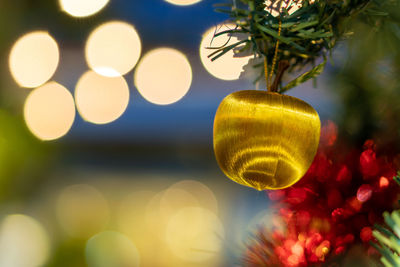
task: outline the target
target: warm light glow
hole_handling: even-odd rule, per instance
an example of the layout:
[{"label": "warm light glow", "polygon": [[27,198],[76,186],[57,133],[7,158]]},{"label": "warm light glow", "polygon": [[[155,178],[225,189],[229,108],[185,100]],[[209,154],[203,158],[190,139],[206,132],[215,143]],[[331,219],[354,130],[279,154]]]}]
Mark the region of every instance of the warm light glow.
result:
[{"label": "warm light glow", "polygon": [[[137,191],[129,194],[123,198],[117,210],[117,222],[118,230],[132,240],[140,253],[140,258],[141,266],[164,266],[167,258],[164,254],[168,251],[165,245],[157,238],[153,234],[159,231],[159,229],[149,226],[145,218],[146,212],[146,206],[156,193],[151,191],[146,191]],[[154,251],[157,251],[157,257],[154,257]]]},{"label": "warm light glow", "polygon": [[[118,224],[119,228],[122,232],[130,237],[139,245],[136,238],[140,237],[143,235],[147,236],[147,228],[145,222],[146,206],[153,197],[154,197],[155,193],[150,191],[140,191],[130,194],[124,198],[119,207],[118,212]],[[145,242],[149,242],[148,237]]]},{"label": "warm light glow", "polygon": [[28,216],[18,214],[6,216],[0,227],[0,266],[25,267],[44,266],[49,256],[49,238],[43,226],[36,220]]},{"label": "warm light glow", "polygon": [[139,254],[136,247],[133,243],[129,238],[122,234],[117,232],[108,231],[100,233],[89,239],[86,245],[86,249],[85,253],[88,266],[93,267],[138,267],[140,262],[139,258]]},{"label": "warm light glow", "polygon": [[381,176],[379,180],[379,186],[380,188],[384,188],[388,187],[390,183],[388,178],[387,178],[383,176]]},{"label": "warm light glow", "polygon": [[133,26],[127,23],[119,21],[112,21],[98,26],[90,35],[87,41],[85,50],[86,58],[89,67],[101,75],[113,77],[123,75],[132,70],[139,59],[141,52],[141,42],[138,34]]},{"label": "warm light glow", "polygon": [[149,229],[153,229],[151,233],[155,236],[163,240],[165,235],[165,230],[168,220],[179,210],[183,208],[190,207],[199,207],[199,202],[195,196],[186,191],[182,189],[169,188],[155,195],[147,204],[146,209],[145,219]]},{"label": "warm light glow", "polygon": [[24,111],[24,115],[25,121],[30,131],[38,138],[44,140],[53,140],[62,137],[70,130],[75,118],[75,106],[73,98],[70,92],[63,86],[55,82],[50,82],[32,91],[28,96],[25,102]]},{"label": "warm light glow", "polygon": [[165,1],[175,5],[185,6],[188,5],[192,5],[197,3],[201,1],[202,0],[165,0]]},{"label": "warm light glow", "polygon": [[[266,7],[265,10],[275,17],[279,16],[283,9],[287,9],[288,14],[291,15],[302,7],[303,0],[277,0],[279,1],[273,0],[266,0],[265,3]],[[309,0],[310,4],[314,4],[315,0]]]},{"label": "warm light glow", "polygon": [[94,14],[98,12],[106,6],[109,1],[110,0],[59,0],[62,9],[66,12],[72,16],[77,17],[86,17]]},{"label": "warm light glow", "polygon": [[215,194],[211,191],[209,187],[202,183],[194,180],[184,180],[179,182],[178,182],[171,186],[167,192],[175,190],[183,190],[192,195],[197,201],[199,206],[207,209],[217,214],[218,212],[218,205],[217,200]]},{"label": "warm light glow", "polygon": [[119,118],[123,114],[127,107],[129,102],[129,88],[124,78],[120,76],[118,77],[106,77],[98,74],[92,71],[88,71],[78,81],[75,91],[75,96],[77,108],[81,116],[88,121],[97,124],[104,124],[109,123]]},{"label": "warm light glow", "polygon": [[187,93],[190,88],[192,80],[192,72],[190,64],[185,55],[175,49],[167,48],[159,48],[150,52],[143,57],[136,69],[134,77],[135,85],[142,96],[151,103],[163,105],[171,104],[180,100]]},{"label": "warm light glow", "polygon": [[56,70],[59,62],[59,50],[56,42],[47,32],[39,31],[35,31],[27,34],[18,39],[11,50],[9,58],[9,67],[12,75],[16,82],[22,87],[34,88],[43,84],[51,78]]},{"label": "warm light glow", "polygon": [[107,201],[97,189],[89,185],[82,184],[80,185],[76,185],[70,186],[64,189],[59,196],[56,203],[56,212],[58,220],[63,229],[71,236],[83,238],[87,238],[100,231],[103,230],[109,219],[109,210]]},{"label": "warm light glow", "polygon": [[[228,52],[224,55],[217,59],[213,61],[208,57],[211,53],[216,50],[207,48],[214,47],[212,48],[220,47],[224,45],[230,45],[235,43],[240,40],[236,37],[230,37],[225,34],[214,38],[214,34],[216,33],[216,28],[212,27],[204,34],[201,42],[200,49],[200,58],[206,70],[212,75],[217,78],[224,80],[235,80],[239,78],[240,74],[243,70],[243,66],[247,64],[251,56],[241,57],[234,57],[234,53],[232,50]],[[235,28],[234,24],[218,25],[217,28],[217,32],[220,32]]]},{"label": "warm light glow", "polygon": [[224,236],[224,229],[218,217],[213,213],[205,209],[197,207],[188,207],[180,210],[169,220],[166,232],[166,241],[175,255],[187,261],[198,262],[204,261],[217,256],[221,247]]},{"label": "warm light glow", "polygon": [[178,211],[182,208],[190,206],[194,206],[198,207],[199,203],[195,196],[188,192],[182,189],[174,188],[169,187],[164,193],[160,200],[160,212],[164,219],[167,219]]}]

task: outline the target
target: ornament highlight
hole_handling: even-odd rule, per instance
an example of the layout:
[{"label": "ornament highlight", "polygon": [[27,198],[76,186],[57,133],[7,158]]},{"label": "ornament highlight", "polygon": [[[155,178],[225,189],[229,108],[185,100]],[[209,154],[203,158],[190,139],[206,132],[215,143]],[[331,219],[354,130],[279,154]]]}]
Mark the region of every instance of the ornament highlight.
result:
[{"label": "ornament highlight", "polygon": [[219,166],[228,177],[237,183],[254,188],[258,190],[287,188],[297,182],[307,171],[313,160],[318,148],[320,133],[320,120],[318,114],[310,105],[299,99],[293,97],[272,92],[248,90],[233,93],[227,96],[220,105],[215,116],[214,127],[214,150]]}]

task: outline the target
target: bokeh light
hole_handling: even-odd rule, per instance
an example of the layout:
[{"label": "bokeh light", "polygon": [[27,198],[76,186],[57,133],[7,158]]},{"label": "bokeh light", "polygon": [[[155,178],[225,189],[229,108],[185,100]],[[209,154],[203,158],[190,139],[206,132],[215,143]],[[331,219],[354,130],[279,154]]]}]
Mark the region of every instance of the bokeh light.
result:
[{"label": "bokeh light", "polygon": [[[265,10],[269,12],[272,15],[276,17],[279,16],[283,9],[287,9],[288,14],[291,15],[302,7],[303,1],[301,0],[277,0],[279,1],[273,0],[266,0],[265,3]],[[314,0],[310,0],[309,3],[312,4],[316,1]]]},{"label": "bokeh light", "polygon": [[185,207],[192,206],[199,206],[199,202],[194,195],[182,189],[174,188],[169,188],[165,190],[160,200],[160,210],[161,214],[164,218],[168,218],[174,214],[178,210]]},{"label": "bokeh light", "polygon": [[25,121],[30,131],[38,138],[44,140],[53,140],[62,137],[70,130],[75,118],[75,107],[74,100],[70,92],[63,86],[55,82],[50,82],[32,91],[26,99],[24,107],[24,115]]},{"label": "bokeh light", "polygon": [[89,267],[138,267],[140,262],[139,255],[137,249],[133,243],[129,238],[122,234],[117,232],[108,231],[100,233],[89,239],[86,245],[86,260]]},{"label": "bokeh light", "polygon": [[41,31],[36,31],[27,34],[19,38],[13,46],[9,56],[9,65],[10,71],[17,84],[23,87],[33,88],[42,85],[52,77],[57,68],[59,61],[59,49],[57,43],[47,32]]},{"label": "bokeh light", "polygon": [[62,191],[58,197],[56,204],[56,212],[58,220],[61,226],[66,232],[70,236],[78,238],[87,238],[98,232],[102,231],[108,222],[109,216],[109,210],[108,203],[102,194],[95,188],[89,185],[83,184],[73,185],[66,188]]},{"label": "bokeh light", "polygon": [[188,261],[199,262],[204,261],[217,256],[221,248],[224,236],[224,229],[218,217],[213,213],[206,209],[198,207],[188,207],[179,210],[168,222],[166,233],[166,239],[167,243],[176,256]]},{"label": "bokeh light", "polygon": [[165,1],[175,5],[185,6],[188,5],[192,5],[197,3],[201,1],[202,0],[165,0]]},{"label": "bokeh light", "polygon": [[[166,248],[152,233],[159,231],[159,229],[150,227],[145,218],[147,205],[151,199],[155,196],[155,192],[143,190],[130,193],[123,198],[118,207],[117,221],[118,231],[124,234],[132,240],[136,246],[140,254],[140,258],[141,266],[165,266],[165,254]],[[154,257],[154,251],[157,251],[157,257]]]},{"label": "bokeh light", "polygon": [[162,105],[167,105],[178,101],[185,96],[190,88],[192,80],[192,72],[190,64],[185,55],[175,49],[167,48],[158,48],[147,53],[141,60],[135,72],[134,77],[135,85],[142,96],[151,103]]},{"label": "bokeh light", "polygon": [[129,88],[125,80],[122,76],[114,77],[107,77],[100,75],[93,71],[87,71],[79,80],[76,86],[75,93],[75,97],[77,108],[81,116],[87,121],[97,124],[104,124],[109,123],[119,118],[123,114],[127,107],[129,102]]},{"label": "bokeh light", "polygon": [[126,234],[130,237],[136,242],[135,237],[139,237],[143,234],[147,235],[146,230],[147,230],[144,217],[146,213],[146,206],[153,197],[154,197],[155,193],[151,191],[137,191],[126,196],[122,201],[119,206],[118,213],[118,226],[122,233]]},{"label": "bokeh light", "polygon": [[248,62],[251,56],[241,57],[234,57],[234,52],[231,50],[222,56],[212,62],[208,56],[216,50],[208,48],[213,47],[220,47],[224,45],[231,45],[239,41],[238,37],[234,36],[230,37],[226,34],[221,35],[214,38],[214,34],[220,32],[235,28],[234,24],[226,24],[217,26],[217,32],[215,27],[211,28],[204,33],[202,39],[200,46],[200,58],[203,65],[208,72],[215,77],[224,80],[235,80],[239,78],[240,74],[243,70],[243,68]]},{"label": "bokeh light", "polygon": [[0,227],[0,266],[9,267],[30,267],[43,266],[46,262],[49,256],[49,252],[50,248],[48,235],[41,224],[31,217],[19,214],[16,214],[5,217]]},{"label": "bokeh light", "polygon": [[165,190],[160,192],[153,197],[149,202],[146,208],[145,220],[150,229],[154,229],[151,234],[157,237],[161,240],[163,240],[165,235],[166,226],[171,216],[172,216],[180,209],[193,206],[198,207],[199,203],[195,196],[184,190],[180,189],[169,188]]},{"label": "bokeh light", "polygon": [[193,180],[183,180],[172,185],[169,189],[171,191],[176,190],[183,190],[192,195],[198,201],[198,205],[211,211],[218,215],[218,203],[215,194],[211,190],[211,189],[204,184],[200,182]]},{"label": "bokeh light", "polygon": [[77,17],[86,17],[94,14],[98,12],[106,6],[109,1],[110,0],[59,0],[61,7],[64,11],[72,16]]},{"label": "bokeh light", "polygon": [[141,52],[141,43],[139,35],[133,26],[125,22],[119,21],[111,21],[97,27],[90,35],[87,41],[85,51],[87,63],[91,69],[102,75],[113,77],[125,74],[134,68],[139,59]]}]

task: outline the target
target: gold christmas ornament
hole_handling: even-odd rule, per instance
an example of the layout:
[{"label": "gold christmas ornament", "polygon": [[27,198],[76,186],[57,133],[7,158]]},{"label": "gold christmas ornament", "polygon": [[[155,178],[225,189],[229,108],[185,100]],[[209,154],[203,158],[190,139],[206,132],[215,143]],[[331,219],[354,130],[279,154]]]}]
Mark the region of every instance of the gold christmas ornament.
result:
[{"label": "gold christmas ornament", "polygon": [[258,190],[287,188],[297,182],[306,172],[312,163],[318,147],[320,134],[320,120],[318,114],[310,105],[299,99],[293,97],[272,92],[248,90],[233,93],[227,96],[220,105],[215,116],[214,127],[214,150],[219,166],[228,177],[237,183],[254,188]]}]

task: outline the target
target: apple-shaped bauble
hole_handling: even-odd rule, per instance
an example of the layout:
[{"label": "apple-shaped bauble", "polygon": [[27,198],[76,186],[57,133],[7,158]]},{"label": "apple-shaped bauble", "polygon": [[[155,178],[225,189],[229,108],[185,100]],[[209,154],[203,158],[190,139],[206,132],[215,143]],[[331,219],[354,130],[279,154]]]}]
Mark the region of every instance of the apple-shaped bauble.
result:
[{"label": "apple-shaped bauble", "polygon": [[317,112],[308,104],[297,98],[272,92],[251,90],[234,92],[227,96],[221,103],[216,114],[214,124],[214,150],[219,166],[228,177],[237,183],[254,188],[258,190],[286,188],[294,184],[306,173],[314,158],[318,147],[320,134],[320,120]]}]

